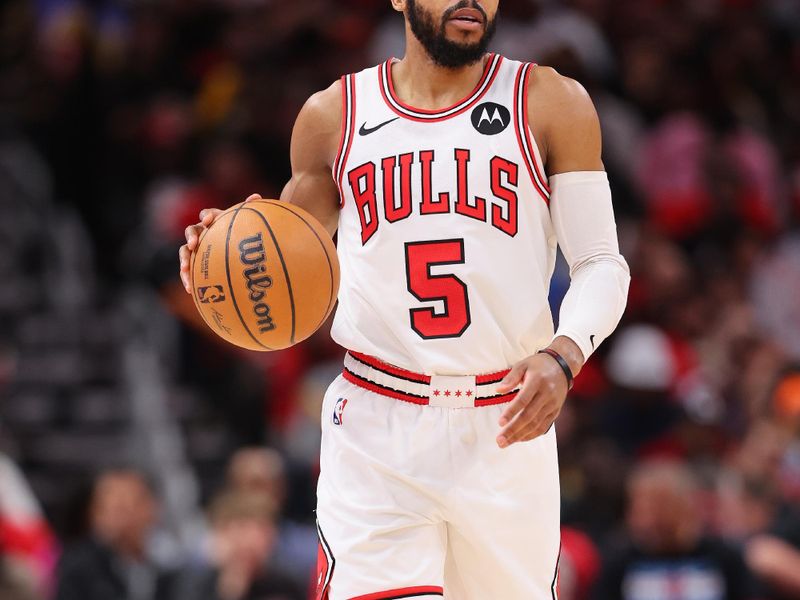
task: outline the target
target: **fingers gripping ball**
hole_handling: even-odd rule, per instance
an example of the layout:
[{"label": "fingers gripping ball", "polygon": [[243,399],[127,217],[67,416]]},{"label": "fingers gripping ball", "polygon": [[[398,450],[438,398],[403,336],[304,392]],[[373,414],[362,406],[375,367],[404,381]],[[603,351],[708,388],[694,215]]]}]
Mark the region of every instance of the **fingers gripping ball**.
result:
[{"label": "fingers gripping ball", "polygon": [[224,212],[202,235],[192,258],[192,293],[196,306],[208,326],[223,339],[243,348],[264,351],[286,348],[308,338],[322,325],[335,304],[339,282],[339,265],[334,244],[323,226],[307,212],[291,204],[272,200],[255,200],[236,205]]}]

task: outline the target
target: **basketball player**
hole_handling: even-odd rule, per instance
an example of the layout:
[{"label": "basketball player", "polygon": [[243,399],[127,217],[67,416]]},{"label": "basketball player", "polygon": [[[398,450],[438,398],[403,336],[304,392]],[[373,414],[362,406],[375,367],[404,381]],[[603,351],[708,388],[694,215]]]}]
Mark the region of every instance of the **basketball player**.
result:
[{"label": "basketball player", "polygon": [[[626,303],[629,269],[619,252],[608,181],[602,167],[599,121],[584,88],[550,69],[486,53],[494,29],[499,0],[390,0],[406,19],[406,56],[347,76],[309,99],[296,120],[291,145],[292,176],[281,198],[307,209],[337,236],[342,278],[332,337],[348,350],[343,374],[331,385],[323,401],[321,474],[318,486],[318,523],[321,544],[318,599],[450,598],[456,600],[542,600],[555,598],[559,547],[559,487],[554,422],[583,363],[616,326]],[[554,332],[547,296],[558,244],[571,268],[571,285],[562,304],[558,332]],[[190,289],[188,264],[200,233],[220,211],[205,210],[198,225],[188,228],[180,253],[182,282]]]}]

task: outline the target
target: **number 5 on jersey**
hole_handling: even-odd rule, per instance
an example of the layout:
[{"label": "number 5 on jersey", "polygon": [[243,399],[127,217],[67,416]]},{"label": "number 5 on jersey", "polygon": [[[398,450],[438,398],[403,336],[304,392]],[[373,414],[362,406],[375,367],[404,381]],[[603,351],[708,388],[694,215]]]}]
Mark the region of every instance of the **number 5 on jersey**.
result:
[{"label": "number 5 on jersey", "polygon": [[467,285],[453,274],[432,275],[431,266],[464,264],[464,239],[458,239],[429,241],[409,242],[405,244],[406,271],[408,291],[418,300],[422,302],[443,301],[444,305],[444,312],[437,314],[433,307],[423,308],[413,308],[409,310],[411,327],[422,339],[450,338],[462,336],[471,323]]}]

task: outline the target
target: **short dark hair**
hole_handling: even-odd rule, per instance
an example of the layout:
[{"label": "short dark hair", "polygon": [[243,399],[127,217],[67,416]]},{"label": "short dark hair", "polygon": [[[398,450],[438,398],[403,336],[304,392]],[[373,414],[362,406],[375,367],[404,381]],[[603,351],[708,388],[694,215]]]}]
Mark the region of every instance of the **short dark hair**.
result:
[{"label": "short dark hair", "polygon": [[221,524],[236,520],[260,520],[273,522],[277,513],[277,506],[273,499],[265,493],[226,491],[217,495],[212,501],[208,510],[209,521],[214,525]]}]

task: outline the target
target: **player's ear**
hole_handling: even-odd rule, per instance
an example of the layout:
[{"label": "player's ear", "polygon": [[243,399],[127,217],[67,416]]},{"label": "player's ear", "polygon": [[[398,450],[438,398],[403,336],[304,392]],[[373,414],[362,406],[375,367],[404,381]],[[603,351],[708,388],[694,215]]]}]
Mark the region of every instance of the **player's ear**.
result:
[{"label": "player's ear", "polygon": [[395,11],[403,13],[405,12],[406,4],[406,0],[391,0],[391,2],[392,6]]}]

